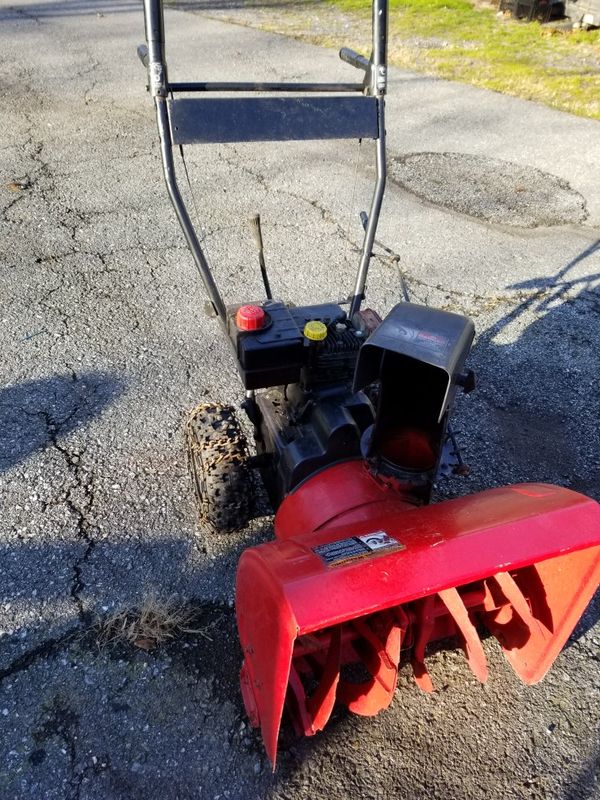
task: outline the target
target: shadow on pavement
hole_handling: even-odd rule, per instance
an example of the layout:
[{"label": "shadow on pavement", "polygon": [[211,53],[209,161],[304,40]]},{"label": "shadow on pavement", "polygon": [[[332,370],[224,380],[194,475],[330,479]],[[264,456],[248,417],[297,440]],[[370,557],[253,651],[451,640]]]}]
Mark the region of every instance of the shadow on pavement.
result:
[{"label": "shadow on pavement", "polygon": [[[600,307],[600,271],[573,278],[568,275],[574,267],[600,251],[599,238],[553,275],[514,284],[506,288],[530,292],[517,306],[479,336],[471,358],[471,363],[480,379],[480,391],[485,400],[484,418],[476,422],[489,438],[488,453],[494,463],[496,484],[537,481],[562,484],[600,500],[600,438],[598,434],[598,393],[600,389],[596,340]],[[570,638],[570,643],[577,640],[600,621],[600,593],[597,593]],[[509,329],[519,335],[509,344],[495,342],[495,336]],[[522,319],[527,312],[535,312],[536,319],[521,330]]]},{"label": "shadow on pavement", "polygon": [[599,290],[600,272],[595,273],[576,278],[569,278],[568,274],[574,267],[600,251],[600,240],[599,238],[553,275],[541,278],[536,278],[509,285],[506,289],[534,292],[480,336],[479,341],[488,341],[492,338],[510,323],[515,321],[529,309],[534,309],[539,314],[546,314],[556,310],[556,304],[565,300],[569,292],[578,290],[577,300],[587,300],[595,303],[600,312],[600,295]]},{"label": "shadow on pavement", "polygon": [[598,780],[600,782],[600,746],[597,745],[588,761],[572,781],[562,796],[562,800],[593,800],[597,795]]},{"label": "shadow on pavement", "polygon": [[99,372],[73,373],[30,380],[0,388],[0,473],[14,467],[36,452],[44,449],[55,442],[57,434],[63,435],[80,427],[99,414],[123,392],[123,382],[115,375]]},{"label": "shadow on pavement", "polygon": [[[52,17],[85,16],[95,16],[108,15],[131,12],[141,12],[141,0],[96,0],[92,2],[88,0],[61,0],[55,1],[49,0],[45,2],[17,4],[10,4],[0,11],[0,20],[18,17],[31,18],[39,20]],[[242,8],[269,8],[289,5],[291,0],[251,0],[247,2],[239,0],[165,0],[164,8],[179,8],[191,11],[215,11]],[[316,5],[320,0],[294,0],[294,5]]]},{"label": "shadow on pavement", "polygon": [[[478,375],[481,393],[490,407],[491,421],[504,434],[499,443],[505,456],[509,456],[508,471],[513,473],[512,480],[534,480],[563,483],[600,500],[600,463],[589,450],[594,443],[598,443],[597,414],[598,366],[596,354],[597,316],[600,311],[600,271],[571,279],[568,272],[586,259],[600,252],[600,238],[553,275],[514,284],[506,288],[526,292],[524,300],[478,336],[471,358]],[[535,320],[526,323],[525,314],[535,314]],[[499,471],[499,481],[510,479]],[[504,334],[504,342],[497,342],[498,334]]]}]

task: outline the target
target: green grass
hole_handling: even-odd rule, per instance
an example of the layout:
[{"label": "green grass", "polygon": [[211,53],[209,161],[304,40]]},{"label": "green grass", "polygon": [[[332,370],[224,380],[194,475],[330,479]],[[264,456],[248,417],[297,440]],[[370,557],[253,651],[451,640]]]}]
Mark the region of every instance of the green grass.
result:
[{"label": "green grass", "polygon": [[[505,17],[498,17],[495,8],[477,7],[466,0],[390,0],[390,63],[404,67],[541,102],[564,111],[600,120],[600,31],[557,31],[536,23],[524,23]],[[370,0],[333,0],[333,5],[353,15],[369,16]]]},{"label": "green grass", "polygon": [[[553,28],[536,22],[526,23],[497,13],[497,0],[389,0],[390,12],[389,62],[396,66],[470,84],[546,104],[557,109],[593,119],[600,119],[600,30],[587,32]],[[335,47],[347,46],[368,54],[371,0],[255,0],[249,3],[245,17],[232,16],[235,21],[319,44]],[[185,4],[187,0],[165,0],[166,3]]]}]

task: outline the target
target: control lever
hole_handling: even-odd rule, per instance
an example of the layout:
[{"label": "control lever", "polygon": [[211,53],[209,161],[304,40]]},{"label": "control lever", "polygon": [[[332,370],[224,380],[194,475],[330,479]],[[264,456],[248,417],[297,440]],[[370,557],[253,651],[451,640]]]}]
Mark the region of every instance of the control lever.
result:
[{"label": "control lever", "polygon": [[256,214],[250,218],[249,222],[254,240],[257,248],[261,273],[262,278],[267,298],[271,301],[272,295],[265,264],[262,234],[259,214]]}]

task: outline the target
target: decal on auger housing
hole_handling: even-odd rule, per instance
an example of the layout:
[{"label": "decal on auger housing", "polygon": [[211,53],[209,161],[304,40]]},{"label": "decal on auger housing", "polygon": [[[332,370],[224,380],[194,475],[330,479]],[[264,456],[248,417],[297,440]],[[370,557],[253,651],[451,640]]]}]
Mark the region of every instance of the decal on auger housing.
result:
[{"label": "decal on auger housing", "polygon": [[[476,678],[485,682],[488,670],[478,631],[484,628],[497,638],[510,664],[526,684],[540,681],[560,651],[600,582],[600,508],[595,501],[563,488],[540,484],[520,484],[429,505],[434,480],[449,465],[444,453],[454,437],[448,423],[455,392],[474,388],[473,375],[464,369],[475,329],[468,318],[406,302],[396,305],[382,321],[376,312],[361,307],[386,181],[384,98],[386,86],[387,0],[373,0],[371,58],[343,48],[340,57],[365,75],[356,83],[169,82],[164,51],[162,0],[144,0],[147,45],[137,49],[147,69],[157,117],[163,166],[168,192],[212,307],[231,346],[246,394],[241,405],[254,428],[256,455],[251,456],[233,409],[217,403],[202,404],[191,414],[187,429],[190,462],[203,522],[219,532],[243,527],[252,513],[252,473],[260,475],[275,510],[275,540],[246,550],[239,561],[235,605],[243,656],[240,688],[252,725],[260,726],[268,756],[275,765],[278,735],[284,711],[299,734],[311,735],[324,727],[337,701],[357,714],[372,715],[387,707],[393,699],[401,648],[410,652],[416,682],[427,692],[433,687],[424,662],[427,643],[453,637],[461,644]],[[347,302],[296,307],[273,297],[265,265],[259,217],[251,220],[267,299],[227,307],[222,299],[177,186],[173,147],[204,142],[348,139],[374,139],[376,178],[369,215],[361,214],[365,230],[354,289]]]}]

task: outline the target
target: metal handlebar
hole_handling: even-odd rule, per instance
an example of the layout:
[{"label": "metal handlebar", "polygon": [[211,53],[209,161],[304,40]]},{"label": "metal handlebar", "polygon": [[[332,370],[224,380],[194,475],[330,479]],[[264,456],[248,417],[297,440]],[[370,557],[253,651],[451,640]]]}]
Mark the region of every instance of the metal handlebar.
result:
[{"label": "metal handlebar", "polygon": [[[177,185],[172,151],[173,144],[167,98],[171,88],[168,80],[164,46],[163,0],[143,0],[147,46],[138,46],[138,56],[148,71],[149,87],[155,103],[165,179],[170,196],[184,234],[217,315],[223,324],[227,324],[226,308],[201,247]],[[369,212],[362,250],[349,312],[350,319],[359,311],[364,295],[367,274],[386,182],[384,99],[386,90],[387,54],[388,0],[372,0],[372,52],[370,60],[348,48],[342,48],[339,58],[365,73],[362,89],[364,94],[376,98],[377,112],[376,167],[376,183]],[[296,87],[295,91],[361,91],[358,85],[326,85],[309,84]],[[227,84],[218,87],[227,90],[264,91],[266,87],[257,85]],[[177,84],[179,90],[206,91],[208,84]],[[268,90],[289,90],[290,86],[270,84]],[[218,86],[212,83],[211,91]]]}]

